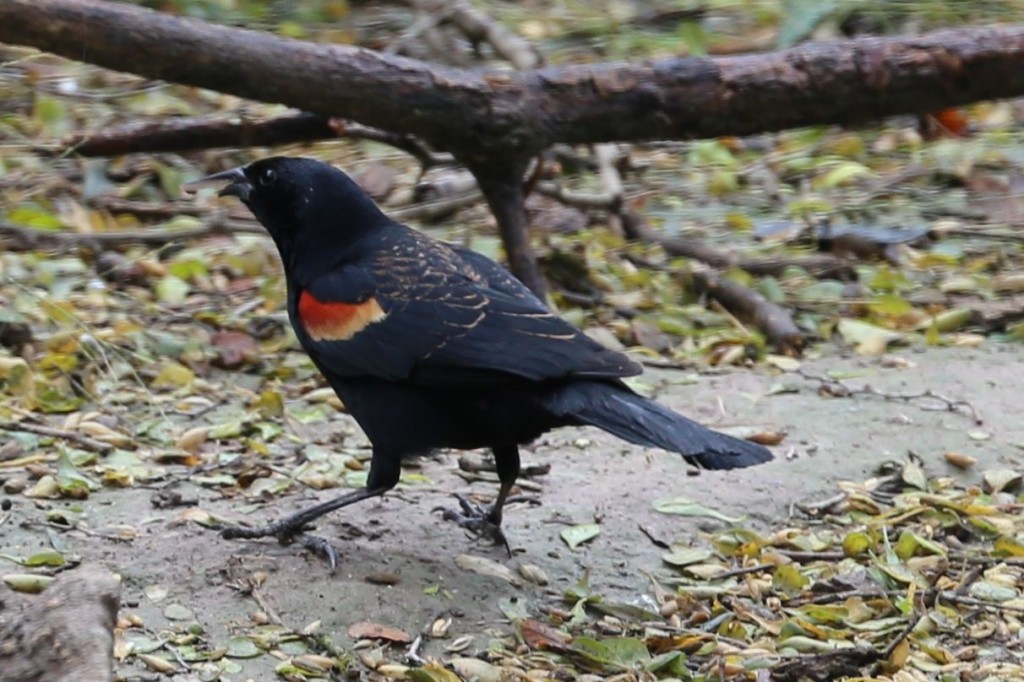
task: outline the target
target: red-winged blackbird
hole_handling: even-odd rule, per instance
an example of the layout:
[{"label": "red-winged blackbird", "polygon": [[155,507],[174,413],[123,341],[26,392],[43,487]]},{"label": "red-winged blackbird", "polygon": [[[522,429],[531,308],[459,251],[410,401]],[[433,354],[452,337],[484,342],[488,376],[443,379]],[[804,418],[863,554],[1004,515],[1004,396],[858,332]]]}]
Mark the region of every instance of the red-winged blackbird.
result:
[{"label": "red-winged blackbird", "polygon": [[371,441],[373,452],[367,486],[259,528],[229,527],[221,532],[227,538],[275,536],[282,542],[297,541],[325,555],[334,567],[337,558],[327,541],[305,534],[308,523],[333,510],[386,492],[399,482],[401,458],[437,448],[492,449],[501,486],[493,507],[483,511],[461,496],[461,512],[445,511],[445,518],[502,542],[501,511],[520,470],[519,446],[558,426],[594,425],[632,443],[677,452],[694,465],[712,470],[751,466],[773,458],[765,447],[711,431],[630,390],[620,379],[640,373],[642,368],[623,354],[605,348],[551,312],[525,286],[489,258],[467,249],[442,243],[388,218],[347,175],[328,165],[311,159],[276,157],[208,177],[231,182],[219,194],[238,196],[269,232],[280,251],[288,287],[288,313],[300,343]]}]

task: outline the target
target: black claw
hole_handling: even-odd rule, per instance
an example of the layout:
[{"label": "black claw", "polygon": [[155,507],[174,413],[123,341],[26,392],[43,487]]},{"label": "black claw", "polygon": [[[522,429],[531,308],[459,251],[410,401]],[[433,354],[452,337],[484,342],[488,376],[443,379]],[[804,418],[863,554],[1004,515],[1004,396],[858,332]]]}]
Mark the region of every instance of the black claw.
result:
[{"label": "black claw", "polygon": [[329,564],[331,573],[336,571],[338,560],[337,552],[327,540],[318,536],[302,533],[298,533],[291,537],[296,542],[323,558]]},{"label": "black claw", "polygon": [[436,508],[432,511],[441,511],[443,520],[454,522],[470,534],[478,538],[488,538],[496,545],[503,545],[511,558],[512,554],[510,545],[500,526],[500,518],[495,520],[495,512],[493,508],[483,508],[470,500],[467,496],[460,494],[453,494],[460,506],[462,512],[441,507]]}]

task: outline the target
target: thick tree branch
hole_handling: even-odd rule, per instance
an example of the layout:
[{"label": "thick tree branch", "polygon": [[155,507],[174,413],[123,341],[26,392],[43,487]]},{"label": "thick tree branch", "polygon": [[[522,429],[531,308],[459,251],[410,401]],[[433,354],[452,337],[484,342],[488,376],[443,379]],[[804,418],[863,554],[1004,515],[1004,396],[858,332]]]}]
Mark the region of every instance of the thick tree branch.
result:
[{"label": "thick tree branch", "polygon": [[717,58],[674,58],[635,64],[616,63],[547,68],[519,73],[491,70],[456,70],[353,47],[311,44],[262,33],[169,16],[129,4],[96,0],[5,0],[0,3],[0,41],[36,47],[56,54],[150,77],[209,88],[254,99],[284,103],[306,111],[347,118],[395,132],[415,134],[437,148],[492,162],[496,151],[526,157],[556,142],[582,143],[739,135],[819,123],[853,123],[898,113],[928,111],[962,103],[1024,94],[1024,26],[949,30],[908,38],[863,38],[826,44],[807,44],[784,52]]}]

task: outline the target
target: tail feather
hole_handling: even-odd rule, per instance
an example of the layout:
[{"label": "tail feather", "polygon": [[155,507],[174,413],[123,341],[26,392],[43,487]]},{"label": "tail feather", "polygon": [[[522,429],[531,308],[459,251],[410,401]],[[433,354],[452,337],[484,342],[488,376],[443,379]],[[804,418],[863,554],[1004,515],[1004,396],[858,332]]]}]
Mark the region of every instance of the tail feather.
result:
[{"label": "tail feather", "polygon": [[763,446],[713,431],[655,402],[634,393],[624,386],[601,382],[575,382],[547,397],[546,406],[557,415],[574,419],[580,423],[595,426],[631,443],[649,447],[656,447],[681,454],[691,463],[706,469],[728,469],[748,467],[774,459],[772,453]]}]

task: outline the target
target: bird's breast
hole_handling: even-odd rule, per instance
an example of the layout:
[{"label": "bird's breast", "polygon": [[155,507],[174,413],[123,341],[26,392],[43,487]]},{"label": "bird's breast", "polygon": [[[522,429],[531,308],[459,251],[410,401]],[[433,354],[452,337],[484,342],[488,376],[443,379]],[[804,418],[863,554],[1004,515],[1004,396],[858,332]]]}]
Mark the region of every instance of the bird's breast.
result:
[{"label": "bird's breast", "polygon": [[323,302],[306,291],[302,291],[299,296],[297,309],[299,321],[307,334],[315,341],[342,341],[350,339],[370,325],[383,320],[387,315],[376,299],[372,297],[360,303],[350,303],[333,301]]}]

